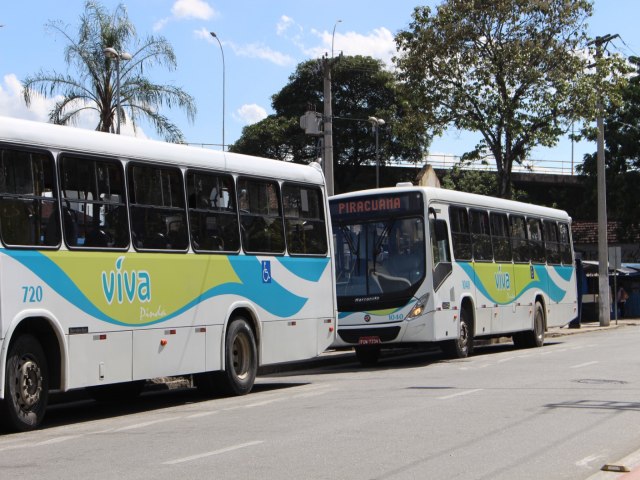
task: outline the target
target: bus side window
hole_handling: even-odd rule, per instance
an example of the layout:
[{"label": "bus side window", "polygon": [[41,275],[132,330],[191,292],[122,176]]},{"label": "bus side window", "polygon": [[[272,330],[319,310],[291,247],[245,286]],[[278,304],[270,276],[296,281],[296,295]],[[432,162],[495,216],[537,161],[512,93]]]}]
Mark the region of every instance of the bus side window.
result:
[{"label": "bus side window", "polygon": [[9,246],[56,247],[60,244],[59,225],[57,234],[48,228],[51,223],[60,221],[56,210],[57,196],[53,158],[47,154],[24,150],[0,149],[0,234],[4,243]]},{"label": "bus side window", "polygon": [[287,247],[290,254],[327,254],[327,237],[321,191],[317,188],[285,183],[282,190],[286,234],[287,238]]},{"label": "bus side window", "polygon": [[512,262],[512,248],[509,233],[509,228],[507,215],[504,213],[490,212],[491,231],[491,235],[495,261],[500,262]]},{"label": "bus side window", "polygon": [[571,243],[569,224],[567,223],[561,222],[558,224],[559,228],[559,238],[560,252],[561,260],[564,265],[573,265],[573,259]]},{"label": "bus side window", "polygon": [[488,212],[483,210],[470,209],[470,226],[473,251],[473,257],[475,261],[489,261],[493,260],[492,246],[490,232]]},{"label": "bus side window", "polygon": [[431,245],[432,259],[432,267],[433,285],[434,291],[437,291],[444,281],[452,273],[452,267],[449,240],[449,234],[447,224],[445,220],[436,218],[435,209],[429,208],[429,233]]},{"label": "bus side window", "polygon": [[242,248],[249,253],[261,253],[284,254],[285,248],[284,229],[278,182],[269,180],[242,178],[237,181],[239,197]]},{"label": "bus side window", "polygon": [[527,241],[527,232],[524,217],[515,215],[509,215],[510,227],[510,235],[511,239],[513,256],[514,262],[521,263],[525,263],[529,262],[530,254],[529,245]]},{"label": "bus side window", "polygon": [[83,157],[73,154],[63,153],[60,158],[60,172],[64,239],[69,248],[104,248],[123,249],[129,246],[129,232],[126,216],[123,167],[119,160],[105,158]]},{"label": "bus side window", "polygon": [[132,233],[135,248],[158,250],[175,250],[186,251],[188,243],[185,201],[183,180],[181,171],[176,168],[130,163],[128,169]]},{"label": "bus side window", "polygon": [[544,231],[544,241],[547,260],[549,264],[555,264],[557,265],[561,263],[560,245],[559,242],[558,226],[555,221],[545,220],[543,221]]},{"label": "bus side window", "polygon": [[527,220],[527,231],[529,247],[531,255],[531,261],[534,263],[546,263],[546,257],[543,233],[541,221],[540,219],[528,217]]},{"label": "bus side window", "polygon": [[471,241],[468,216],[466,208],[462,207],[450,207],[449,212],[451,227],[454,257],[458,260],[471,260],[472,256]]},{"label": "bus side window", "polygon": [[240,248],[240,241],[238,219],[235,204],[235,189],[233,177],[227,174],[188,170],[187,175],[187,188],[189,192],[189,224],[193,249],[197,252],[237,252]]},{"label": "bus side window", "polygon": [[433,265],[434,269],[439,263],[450,263],[451,259],[447,224],[445,220],[439,219],[433,220],[435,219],[430,218],[430,226],[431,242],[433,261]]}]

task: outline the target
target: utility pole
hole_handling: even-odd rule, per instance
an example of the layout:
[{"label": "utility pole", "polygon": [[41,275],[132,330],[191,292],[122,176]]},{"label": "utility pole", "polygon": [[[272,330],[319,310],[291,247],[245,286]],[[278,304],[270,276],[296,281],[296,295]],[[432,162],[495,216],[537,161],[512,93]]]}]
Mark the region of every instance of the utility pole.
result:
[{"label": "utility pole", "polygon": [[[610,326],[610,291],[608,273],[608,252],[606,192],[606,175],[604,145],[604,111],[602,95],[599,92],[597,103],[597,199],[598,226],[599,296],[599,320],[600,326]],[[599,75],[599,61],[602,57],[603,46],[619,35],[598,36],[589,45],[594,44],[596,48],[596,75]]]},{"label": "utility pole", "polygon": [[333,153],[332,122],[333,117],[332,110],[331,75],[331,69],[333,65],[338,58],[330,58],[325,54],[322,59],[323,79],[324,115],[324,141],[323,166],[328,196],[333,196],[334,192]]}]

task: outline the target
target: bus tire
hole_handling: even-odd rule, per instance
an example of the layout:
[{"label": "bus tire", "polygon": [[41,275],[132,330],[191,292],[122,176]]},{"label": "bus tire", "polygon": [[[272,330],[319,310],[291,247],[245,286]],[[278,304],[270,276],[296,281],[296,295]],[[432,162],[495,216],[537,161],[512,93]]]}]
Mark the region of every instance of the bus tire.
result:
[{"label": "bus tire", "polygon": [[257,356],[257,348],[253,331],[248,321],[240,316],[233,319],[229,324],[225,339],[225,369],[220,372],[206,372],[194,375],[194,383],[200,392],[208,396],[219,394],[237,396],[248,394],[252,389],[257,372],[258,365]]},{"label": "bus tire", "polygon": [[473,350],[473,328],[471,316],[467,308],[462,308],[460,315],[460,326],[458,338],[444,342],[443,346],[443,350],[446,355],[451,358],[466,358],[472,354]]},{"label": "bus tire", "polygon": [[12,431],[27,431],[36,429],[42,422],[48,402],[49,386],[48,368],[43,349],[38,340],[33,335],[20,335],[11,345],[8,354],[5,375],[5,397],[2,403],[2,419],[6,428]]},{"label": "bus tire", "polygon": [[356,346],[355,349],[356,358],[362,366],[374,366],[377,364],[380,357],[381,351],[380,347],[376,346]]},{"label": "bus tire", "polygon": [[520,332],[513,335],[513,339],[514,345],[518,348],[536,348],[544,346],[545,326],[545,319],[544,310],[540,302],[536,301],[534,309],[534,314],[533,329],[528,331]]}]

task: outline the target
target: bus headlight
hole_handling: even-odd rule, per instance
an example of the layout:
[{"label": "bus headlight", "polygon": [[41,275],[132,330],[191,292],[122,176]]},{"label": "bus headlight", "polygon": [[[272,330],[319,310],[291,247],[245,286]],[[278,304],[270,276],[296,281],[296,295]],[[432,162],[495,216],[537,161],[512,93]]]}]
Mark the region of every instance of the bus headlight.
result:
[{"label": "bus headlight", "polygon": [[426,294],[419,298],[418,300],[411,310],[405,318],[408,319],[412,319],[417,317],[421,315],[425,312],[426,308],[430,295],[430,293],[426,293]]}]

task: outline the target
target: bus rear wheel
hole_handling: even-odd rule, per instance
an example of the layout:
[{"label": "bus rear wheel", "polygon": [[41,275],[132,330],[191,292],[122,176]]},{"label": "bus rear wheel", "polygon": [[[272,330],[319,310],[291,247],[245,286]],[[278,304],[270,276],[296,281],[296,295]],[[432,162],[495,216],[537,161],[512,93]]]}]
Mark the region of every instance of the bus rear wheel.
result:
[{"label": "bus rear wheel", "polygon": [[194,375],[194,382],[199,391],[206,395],[210,395],[218,393],[237,396],[248,394],[252,389],[258,369],[257,348],[253,331],[248,321],[243,317],[237,317],[229,323],[225,339],[225,369],[220,372],[207,372]]},{"label": "bus rear wheel", "polygon": [[544,346],[545,328],[545,317],[544,310],[540,302],[536,301],[534,309],[534,314],[533,329],[528,331],[520,332],[513,335],[513,339],[514,345],[518,348],[535,348]]},{"label": "bus rear wheel", "polygon": [[5,397],[2,402],[3,418],[6,427],[13,431],[28,431],[37,428],[43,420],[48,401],[49,387],[48,368],[45,355],[41,345],[33,335],[20,335],[11,346],[8,354],[5,375]]}]

